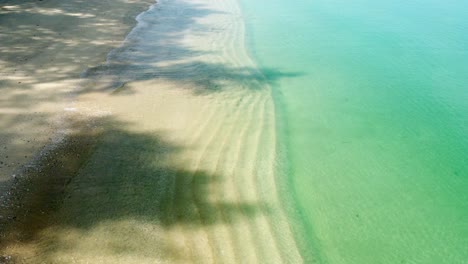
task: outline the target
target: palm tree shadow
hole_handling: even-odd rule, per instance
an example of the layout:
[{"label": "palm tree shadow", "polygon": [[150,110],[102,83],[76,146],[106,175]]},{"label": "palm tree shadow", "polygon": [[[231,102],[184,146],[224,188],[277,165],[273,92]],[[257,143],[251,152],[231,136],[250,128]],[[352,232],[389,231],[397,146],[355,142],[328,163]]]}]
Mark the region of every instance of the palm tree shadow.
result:
[{"label": "palm tree shadow", "polygon": [[[193,229],[203,228],[220,223],[230,225],[241,219],[250,219],[269,212],[268,206],[261,203],[227,202],[213,193],[220,188],[223,180],[221,175],[214,175],[202,170],[189,170],[171,165],[171,156],[183,150],[164,140],[164,133],[144,133],[130,132],[124,128],[129,125],[108,119],[98,121],[103,124],[99,131],[83,131],[72,135],[66,142],[47,155],[39,162],[40,167],[28,173],[16,186],[17,194],[12,201],[19,209],[9,216],[10,220],[16,221],[10,230],[4,234],[0,249],[7,247],[13,243],[27,244],[36,241],[52,230],[60,230],[65,233],[75,230],[85,232],[120,221],[131,221],[158,226],[164,230],[176,226]],[[49,235],[49,239],[42,243],[38,255],[46,259],[64,248],[61,239]],[[113,237],[109,237],[110,247],[129,255],[139,256],[146,253],[128,243],[119,242]],[[144,241],[144,234],[134,231],[124,241]],[[166,245],[165,250],[168,259],[178,255],[176,248]],[[33,190],[25,195],[24,188]]]},{"label": "palm tree shadow", "polygon": [[[298,72],[286,72],[272,68],[259,68],[255,66],[238,66],[207,60],[205,56],[222,56],[215,51],[200,50],[189,45],[185,39],[187,30],[191,31],[195,35],[203,36],[222,29],[210,28],[200,23],[197,19],[213,15],[222,15],[226,17],[237,15],[209,9],[199,4],[195,4],[184,1],[176,1],[176,4],[161,3],[162,7],[152,13],[143,14],[140,18],[142,26],[135,28],[121,47],[112,51],[109,55],[105,64],[90,68],[81,75],[93,84],[80,92],[96,91],[111,92],[117,89],[126,90],[118,95],[137,92],[125,84],[137,81],[158,80],[168,81],[175,84],[174,87],[190,87],[196,95],[222,91],[236,87],[253,90],[258,90],[264,88],[266,84],[273,84],[284,78],[293,78],[303,74]],[[181,15],[173,15],[177,12]]]}]

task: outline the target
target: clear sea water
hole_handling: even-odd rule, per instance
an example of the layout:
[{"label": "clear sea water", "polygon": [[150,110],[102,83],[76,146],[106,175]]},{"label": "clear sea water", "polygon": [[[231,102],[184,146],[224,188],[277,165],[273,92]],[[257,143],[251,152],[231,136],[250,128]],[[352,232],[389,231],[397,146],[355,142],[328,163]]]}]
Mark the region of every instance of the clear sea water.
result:
[{"label": "clear sea water", "polygon": [[326,263],[468,263],[468,2],[459,0],[440,1],[436,0],[388,1],[358,0],[259,0],[253,1],[241,0],[246,23],[249,49],[259,66],[293,74],[291,78],[278,79],[268,71],[264,72],[272,83],[278,120],[279,144],[282,148],[283,167],[278,169],[278,178],[283,188],[283,197],[293,220],[292,225],[307,262]]}]

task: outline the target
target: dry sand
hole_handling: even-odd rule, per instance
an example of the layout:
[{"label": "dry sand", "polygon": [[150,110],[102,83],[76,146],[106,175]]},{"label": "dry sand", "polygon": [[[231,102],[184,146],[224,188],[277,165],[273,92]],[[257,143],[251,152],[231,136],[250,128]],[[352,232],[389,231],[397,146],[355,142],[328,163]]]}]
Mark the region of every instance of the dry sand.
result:
[{"label": "dry sand", "polygon": [[67,107],[72,99],[71,92],[77,88],[82,80],[80,76],[85,69],[104,63],[109,51],[121,45],[122,41],[136,23],[135,16],[148,8],[155,1],[151,0],[80,1],[40,0],[0,0],[0,206],[0,247],[5,245],[5,226],[18,218],[11,211],[11,193],[15,191],[18,179],[32,164],[41,163],[43,159],[51,161],[54,157],[40,157],[40,152],[44,153],[52,149],[54,144],[62,140],[67,127],[65,123]]},{"label": "dry sand", "polygon": [[[84,75],[85,81],[79,84],[74,99],[63,106],[74,111],[66,118],[84,120],[76,129],[71,125],[66,142],[54,150],[55,172],[48,174],[56,179],[37,185],[41,191],[29,196],[28,200],[40,200],[44,203],[23,210],[30,220],[19,220],[17,231],[9,236],[17,239],[4,244],[2,251],[19,261],[34,263],[38,260],[47,263],[298,263],[302,261],[279,200],[275,182],[276,148],[274,107],[269,86],[246,52],[242,14],[236,0],[163,0],[139,18],[140,23],[128,36],[123,46],[111,52],[106,63],[89,69]],[[75,161],[67,154],[71,150],[79,156]],[[50,171],[46,164],[42,171]]]},{"label": "dry sand", "polygon": [[108,52],[119,45],[135,24],[135,16],[148,8],[155,1],[147,0],[80,1],[76,0],[71,1],[49,0],[40,1],[22,0],[1,0],[0,5],[0,176],[0,189],[3,193],[12,179],[11,175],[18,171],[19,167],[31,161],[35,154],[54,138],[57,131],[63,127],[63,113],[70,101],[70,92],[75,90],[81,81],[80,75],[85,69],[104,63]]}]

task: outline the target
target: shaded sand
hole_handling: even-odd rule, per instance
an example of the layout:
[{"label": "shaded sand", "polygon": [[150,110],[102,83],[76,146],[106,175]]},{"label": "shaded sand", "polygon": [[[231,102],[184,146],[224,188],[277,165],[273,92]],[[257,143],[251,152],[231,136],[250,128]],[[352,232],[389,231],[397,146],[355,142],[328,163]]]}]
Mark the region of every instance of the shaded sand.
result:
[{"label": "shaded sand", "polygon": [[5,193],[12,180],[11,175],[17,173],[21,166],[30,162],[35,153],[57,137],[56,132],[63,129],[63,119],[62,115],[68,104],[69,93],[79,87],[80,75],[86,68],[98,65],[104,62],[107,54],[110,50],[120,45],[121,41],[136,23],[134,16],[147,9],[154,1],[150,0],[81,1],[77,0],[70,1],[50,0],[45,1],[17,0],[0,0],[0,179],[0,192]]},{"label": "shaded sand", "polygon": [[[295,76],[270,69],[258,69],[249,58],[244,47],[244,26],[238,3],[233,0],[162,1],[138,17],[139,24],[127,37],[124,45],[110,53],[106,64],[89,69],[84,76],[87,80],[75,94],[79,98],[66,107],[77,110],[68,118],[86,121],[68,134],[69,146],[75,146],[78,163],[58,159],[57,168],[71,168],[41,186],[35,197],[45,203],[23,209],[29,220],[19,220],[7,243],[3,244],[2,251],[18,260],[28,263],[44,262],[52,263],[302,263],[277,193],[275,180],[276,144],[274,108],[268,84],[262,74],[266,72],[272,81]],[[55,155],[62,157],[60,148]]]}]

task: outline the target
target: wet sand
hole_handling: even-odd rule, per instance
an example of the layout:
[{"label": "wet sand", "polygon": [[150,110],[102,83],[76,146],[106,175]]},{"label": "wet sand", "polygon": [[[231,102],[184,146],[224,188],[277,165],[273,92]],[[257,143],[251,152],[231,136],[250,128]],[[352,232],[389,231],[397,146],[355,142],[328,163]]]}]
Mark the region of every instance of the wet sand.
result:
[{"label": "wet sand", "polygon": [[[87,70],[73,97],[65,107],[70,110],[66,117],[70,124],[65,142],[51,152],[60,173],[48,173],[54,180],[44,181],[34,176],[42,184],[28,183],[42,187],[32,197],[40,197],[41,202],[33,206],[23,205],[24,220],[20,219],[2,250],[20,262],[33,263],[38,260],[48,263],[300,263],[301,259],[280,201],[275,180],[276,144],[274,107],[269,86],[261,72],[250,59],[245,48],[243,19],[237,2],[232,0],[200,0],[192,1],[162,1],[138,17],[138,24],[127,37],[121,47],[114,50],[107,56],[107,62]],[[71,153],[80,156],[70,161],[64,153]],[[288,75],[270,71],[280,78]]]}]

